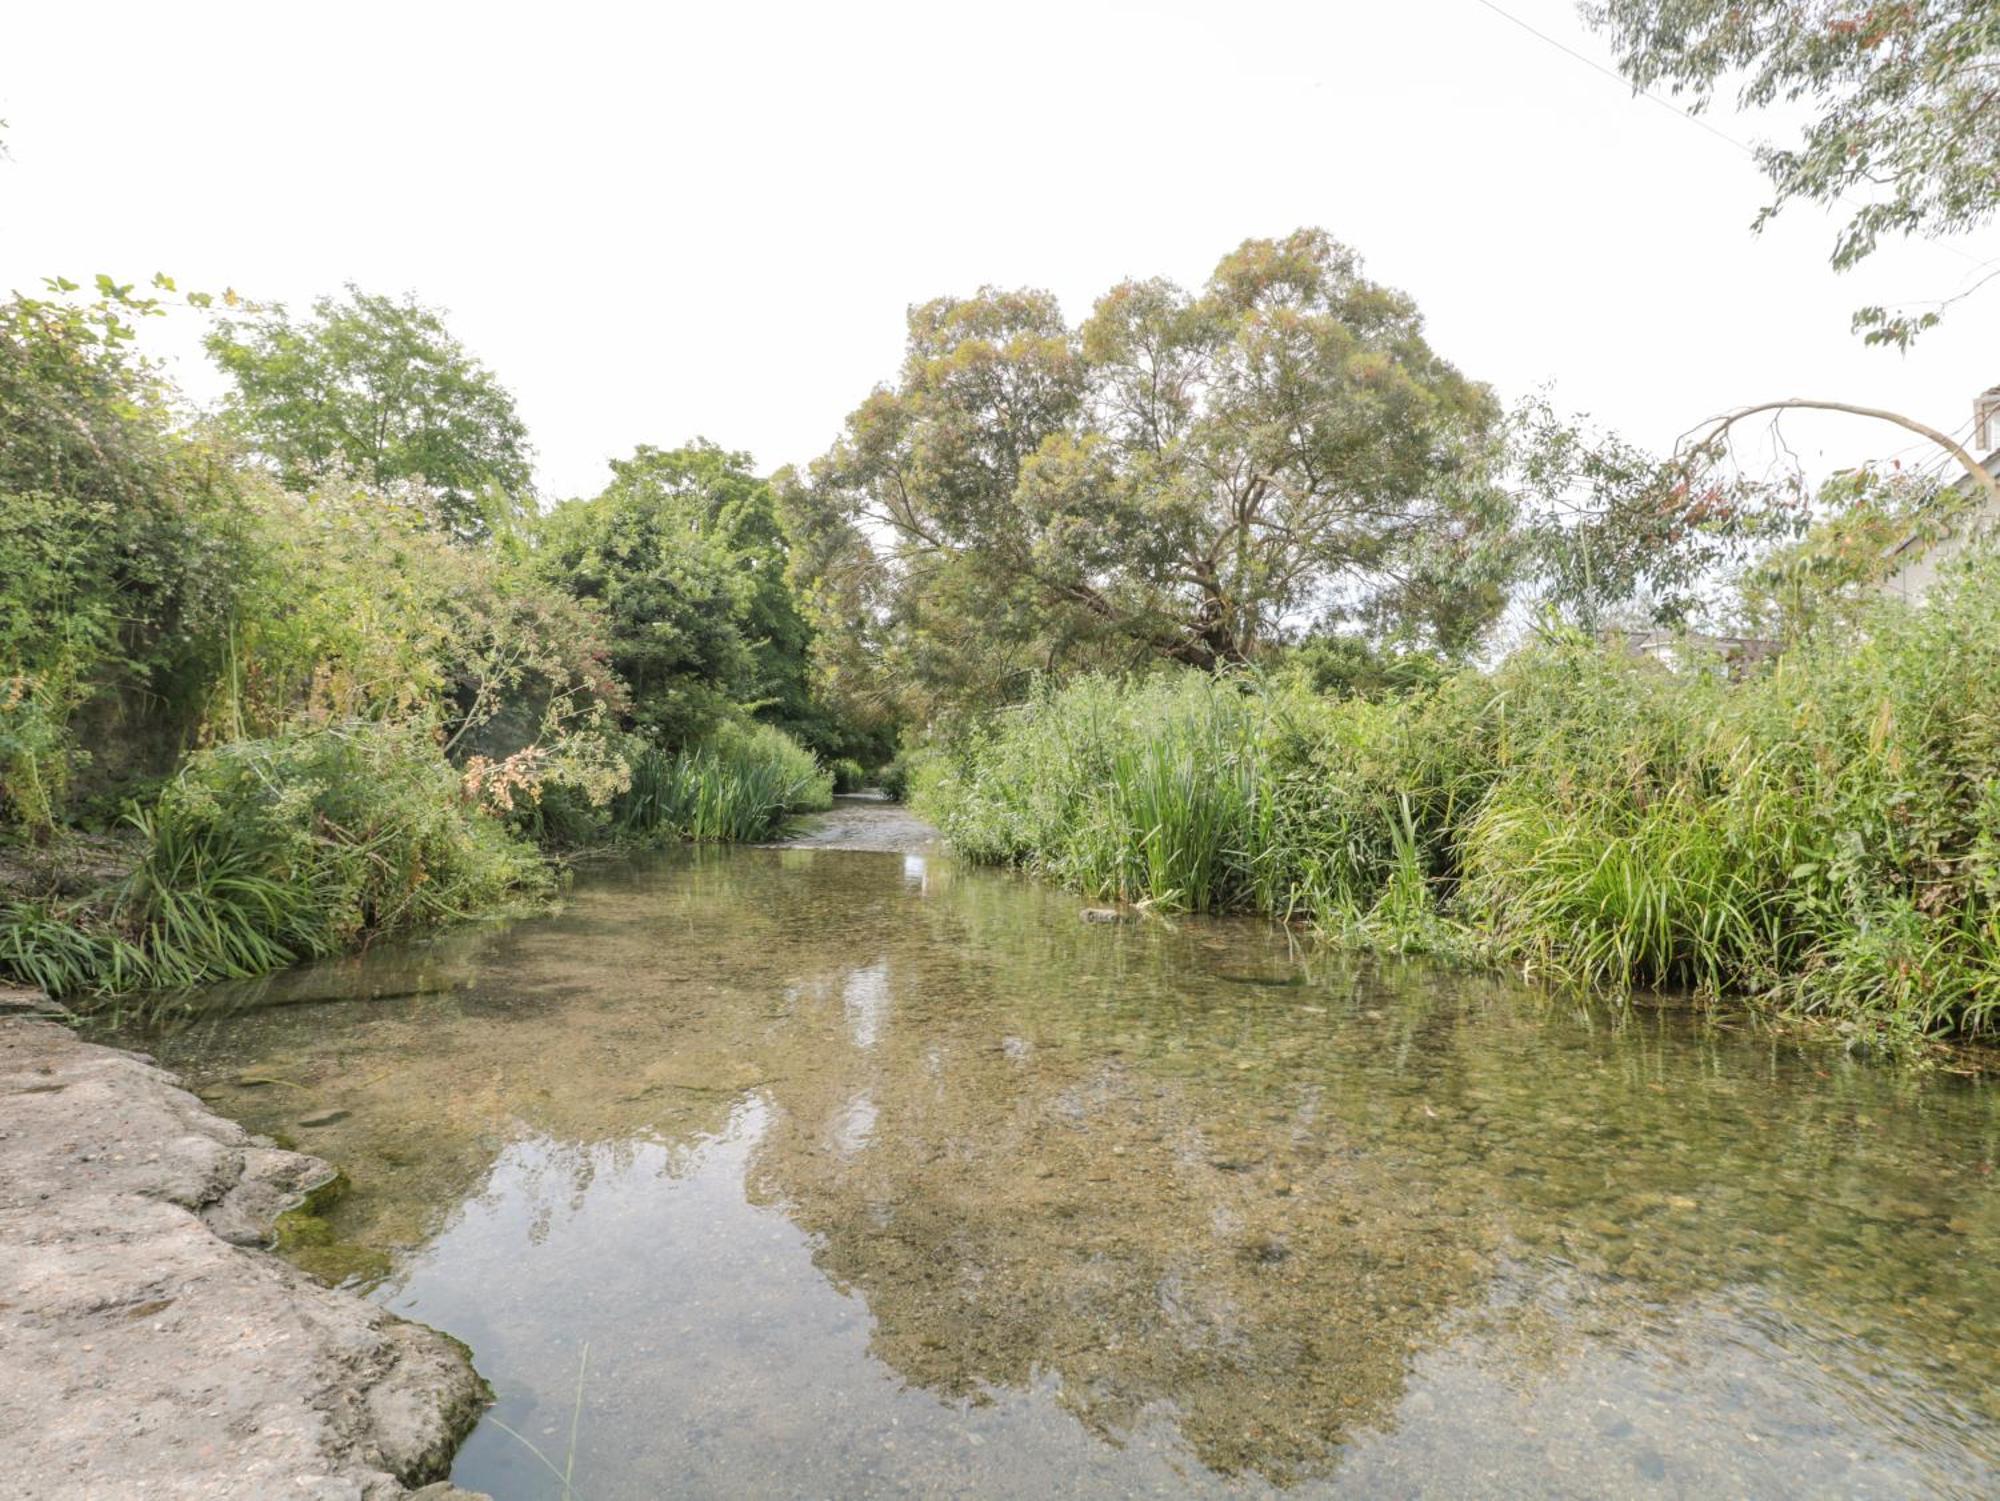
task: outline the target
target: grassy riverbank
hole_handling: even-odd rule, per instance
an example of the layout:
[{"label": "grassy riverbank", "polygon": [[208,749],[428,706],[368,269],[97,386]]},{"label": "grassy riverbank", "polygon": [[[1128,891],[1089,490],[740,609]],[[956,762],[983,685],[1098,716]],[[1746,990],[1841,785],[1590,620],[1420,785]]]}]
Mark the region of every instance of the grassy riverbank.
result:
[{"label": "grassy riverbank", "polygon": [[776,729],[731,727],[672,755],[639,741],[629,747],[622,788],[600,805],[551,789],[540,798],[518,788],[485,802],[419,726],[352,721],[276,737],[230,743],[194,756],[151,805],[131,815],[130,870],[120,878],[72,894],[0,901],[0,974],[66,997],[96,991],[178,987],[247,976],[546,897],[555,887],[556,860],[581,848],[679,841],[745,840],[772,837],[790,814],[829,805],[832,777],[802,748]]},{"label": "grassy riverbank", "polygon": [[700,442],[616,461],[601,494],[549,505],[531,491],[531,451],[508,392],[421,304],[359,294],[321,300],[303,323],[274,308],[212,323],[209,347],[233,385],[220,410],[197,412],[135,345],[137,321],[166,312],[162,300],[100,278],[95,298],[59,281],[48,296],[0,300],[0,974],[59,993],[185,986],[267,970],[541,897],[554,886],[554,862],[581,849],[641,841],[768,838],[789,812],[828,805],[834,765],[876,746],[813,696],[813,631],[787,578],[788,549],[771,488],[740,455]]},{"label": "grassy riverbank", "polygon": [[1666,984],[1745,996],[1871,1036],[1992,1035],[2000,1024],[2000,564],[1991,558],[1947,581],[1921,610],[1886,602],[1740,682],[1696,665],[1675,670],[1574,635],[1550,634],[1499,665],[1384,700],[1319,696],[1296,679],[1165,674],[1126,684],[1097,678],[1046,692],[931,757],[918,776],[916,800],[965,858],[1022,865],[1083,891],[1177,910],[1246,911],[1308,921],[1350,943],[1498,958],[1546,976],[1613,989]]}]

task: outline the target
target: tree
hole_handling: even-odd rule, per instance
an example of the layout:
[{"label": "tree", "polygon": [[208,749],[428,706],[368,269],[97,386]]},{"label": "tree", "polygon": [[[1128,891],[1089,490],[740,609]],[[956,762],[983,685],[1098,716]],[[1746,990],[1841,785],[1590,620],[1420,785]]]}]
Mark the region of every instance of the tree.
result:
[{"label": "tree", "polygon": [[1882,587],[1907,560],[1900,550],[1914,538],[1927,545],[1940,539],[1973,503],[1961,487],[1945,486],[1922,470],[1871,466],[1834,474],[1819,490],[1815,507],[1819,517],[1793,543],[1771,550],[1737,580],[1740,613],[1748,631],[1791,645],[1828,626],[1850,628],[1879,602]]},{"label": "tree", "polygon": [[1211,668],[1248,661],[1312,616],[1366,620],[1382,631],[1463,649],[1505,602],[1499,571],[1508,502],[1492,481],[1500,416],[1491,395],[1430,350],[1413,302],[1364,278],[1356,255],[1318,230],[1244,242],[1196,294],[1162,280],[1127,282],[1109,291],[1073,332],[1050,293],[989,289],[912,308],[903,371],[850,416],[844,441],[813,468],[808,490],[821,509],[884,542],[896,666],[961,698],[1003,698],[1028,670],[1164,658]]},{"label": "tree", "polygon": [[1833,400],[1795,397],[1761,402],[1738,408],[1712,420],[1696,438],[1682,445],[1689,462],[1714,453],[1733,427],[1753,417],[1795,410],[1815,410],[1865,418],[1897,425],[1936,445],[1963,470],[1975,488],[1983,491],[1990,504],[2000,505],[2000,484],[1960,442],[1930,424],[1889,410]]},{"label": "tree", "polygon": [[[1759,228],[1793,199],[1843,205],[1849,212],[1831,253],[1835,269],[1847,269],[1873,252],[1884,235],[1935,238],[1966,233],[1992,222],[2000,197],[2000,5],[1988,0],[1596,0],[1581,7],[1588,22],[1609,33],[1624,74],[1641,90],[1664,84],[1703,109],[1726,79],[1739,78],[1738,102],[1747,107],[1804,104],[1811,112],[1795,147],[1762,146],[1757,154],[1776,191],[1756,222]],[[1875,306],[1858,310],[1853,323],[1872,342],[1902,346],[1938,321],[1946,303],[1919,314]]]},{"label": "tree", "polygon": [[1586,419],[1559,414],[1545,395],[1524,401],[1512,417],[1511,476],[1517,499],[1518,581],[1530,586],[1541,604],[1588,631],[1639,617],[1662,626],[1684,627],[1703,614],[1731,573],[1798,532],[1806,518],[1807,493],[1799,479],[1757,479],[1727,472],[1724,433],[1664,459],[1589,425]]},{"label": "tree", "polygon": [[771,487],[752,473],[749,456],[698,441],[673,451],[641,446],[630,459],[612,461],[613,480],[597,497],[560,505],[541,525],[538,566],[579,596],[602,603],[612,634],[611,664],[631,690],[631,721],[674,745],[693,739],[734,709],[745,709],[816,742],[823,737],[808,686],[811,629],[795,607],[786,578],[786,552]]},{"label": "tree", "polygon": [[802,736],[824,754],[851,756],[873,766],[894,755],[903,725],[907,695],[884,668],[894,654],[894,583],[879,552],[859,525],[820,502],[806,478],[789,465],[773,477],[772,485],[787,546],[787,577],[794,606],[810,629],[809,682],[816,715],[834,731],[830,736]]},{"label": "tree", "polygon": [[[187,728],[216,623],[232,609],[240,508],[233,477],[199,437],[186,431],[164,380],[134,349],[138,320],[162,311],[161,298],[99,276],[94,297],[64,278],[50,280],[45,297],[16,296],[0,305],[0,663],[0,826],[19,822],[40,838],[52,834],[74,771],[85,763],[73,722],[93,710],[118,721],[117,735],[102,737],[121,763],[107,770],[140,775],[158,771],[161,753]],[[172,279],[160,276],[153,289],[172,293]]]},{"label": "tree", "polygon": [[368,294],[350,284],[344,299],[320,298],[307,322],[294,323],[281,307],[250,323],[221,323],[206,342],[211,355],[235,383],[226,412],[228,424],[275,467],[286,485],[300,489],[345,472],[372,484],[421,478],[439,494],[446,523],[461,536],[481,535],[532,494],[531,451],[511,394],[449,332],[440,313],[415,302]]}]

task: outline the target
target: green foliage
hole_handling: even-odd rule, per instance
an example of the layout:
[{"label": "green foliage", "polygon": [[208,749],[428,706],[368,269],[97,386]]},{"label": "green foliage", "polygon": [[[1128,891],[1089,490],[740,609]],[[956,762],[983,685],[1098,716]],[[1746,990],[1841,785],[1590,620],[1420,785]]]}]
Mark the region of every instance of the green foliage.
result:
[{"label": "green foliage", "polygon": [[541,576],[524,548],[503,537],[478,547],[455,544],[436,528],[429,493],[408,483],[375,488],[337,479],[301,495],[261,484],[249,490],[251,546],[241,574],[240,601],[228,627],[222,670],[212,682],[207,729],[217,739],[270,733],[300,717],[318,720],[436,716],[449,752],[499,760],[531,748],[542,759],[576,752],[595,732],[598,715],[622,708],[625,692],[608,665],[609,641],[600,613]]},{"label": "green foliage", "polygon": [[460,776],[422,726],[351,721],[270,738],[235,742],[194,756],[152,809],[133,815],[144,847],[133,873],[103,901],[67,910],[18,903],[0,914],[0,969],[57,993],[187,985],[255,974],[395,933],[462,918],[545,888],[547,873],[535,853],[465,795]]},{"label": "green foliage", "polygon": [[[1310,229],[1277,241],[1250,240],[1224,259],[1199,294],[1156,280],[1114,287],[1074,331],[1049,293],[990,290],[912,308],[902,375],[851,414],[845,439],[788,498],[820,569],[811,578],[831,628],[851,630],[855,647],[910,684],[919,713],[1014,700],[1031,674],[1166,659],[1210,668],[1246,663],[1279,638],[1300,609],[1321,609],[1458,651],[1477,639],[1504,602],[1508,500],[1494,482],[1500,422],[1491,396],[1431,350],[1412,302],[1364,278],[1355,253]],[[860,554],[872,534],[888,548],[875,568]]]},{"label": "green foliage", "polygon": [[[531,536],[512,513],[528,484],[526,441],[507,395],[424,308],[353,293],[298,326],[279,315],[218,330],[209,347],[237,382],[227,419],[271,464],[249,469],[174,408],[172,391],[132,349],[134,322],[161,304],[102,277],[94,301],[67,281],[0,311],[0,836],[55,843],[86,793],[100,807],[132,796],[137,865],[119,886],[79,900],[0,901],[0,969],[59,992],[186,985],[270,969],[391,933],[447,922],[544,886],[548,873],[522,831],[559,846],[642,832],[701,839],[769,837],[790,810],[826,805],[832,779],[792,737],[739,719],[754,712],[829,747],[851,740],[810,695],[811,631],[794,603],[773,495],[744,459],[701,444],[672,454],[641,449],[605,494]],[[628,714],[675,745],[707,737],[683,754],[627,753],[613,720]],[[630,669],[643,693],[631,697],[616,668]]]},{"label": "green foliage", "polygon": [[1399,920],[1410,916],[1412,868],[1429,881],[1442,879],[1455,856],[1446,844],[1492,758],[1486,696],[1469,676],[1389,702],[1321,697],[1295,675],[1266,681],[1168,673],[1125,685],[1096,677],[1041,691],[985,728],[937,754],[918,779],[912,794],[959,852],[974,860],[1025,864],[1098,895],[1195,910],[1245,910],[1361,927],[1399,876]]},{"label": "green foliage", "polygon": [[1898,554],[1905,544],[1934,545],[1963,517],[1970,499],[1958,489],[1904,470],[1863,468],[1834,476],[1819,492],[1820,517],[1794,541],[1763,556],[1736,580],[1743,614],[1753,631],[1792,644],[1820,629],[1849,629],[1868,611],[1879,589],[1905,560]]},{"label": "green foliage", "polygon": [[702,745],[671,752],[645,746],[633,757],[631,787],[611,807],[613,825],[621,837],[648,839],[678,839],[698,842],[767,840],[776,836],[788,814],[831,807],[834,780],[799,743],[772,726],[729,724]]},{"label": "green foliage", "polygon": [[439,496],[442,524],[463,537],[483,534],[513,514],[532,491],[531,449],[511,395],[450,333],[439,313],[415,301],[368,294],[350,284],[344,299],[318,298],[311,319],[296,324],[279,308],[250,323],[225,322],[208,338],[208,351],[234,383],[226,415],[230,426],[273,465],[285,485],[298,490],[348,475],[372,484],[421,479]]},{"label": "green foliage", "polygon": [[[1836,240],[1831,262],[1841,270],[1870,255],[1884,235],[1940,237],[1964,234],[1991,222],[1997,202],[1992,186],[2000,177],[2000,87],[1992,61],[2000,51],[2000,11],[1986,0],[1885,4],[1859,0],[1600,0],[1582,7],[1590,22],[1609,32],[1623,71],[1641,89],[1664,83],[1703,108],[1726,79],[1740,78],[1739,103],[1749,108],[1778,105],[1806,114],[1801,139],[1791,148],[1764,146],[1757,152],[1776,193],[1757,221],[1759,227],[1793,199],[1846,206],[1849,215]],[[1869,342],[1902,346],[1939,320],[1941,306],[1917,315],[1870,306],[1854,316]]]},{"label": "green foliage", "polygon": [[53,831],[66,800],[71,774],[81,757],[70,732],[71,719],[91,694],[91,674],[117,650],[114,560],[100,540],[110,521],[111,508],[61,497],[10,496],[0,503],[0,573],[9,583],[0,600],[0,661],[7,664],[8,677],[0,686],[0,816],[44,838]]},{"label": "green foliage", "polygon": [[145,956],[116,933],[48,903],[0,902],[0,975],[60,997],[89,991],[127,989],[145,984],[149,972]]},{"label": "green foliage", "polygon": [[1776,906],[1763,882],[1762,851],[1732,827],[1726,813],[1682,792],[1626,817],[1601,807],[1590,820],[1509,787],[1482,809],[1471,833],[1466,905],[1485,914],[1503,952],[1537,969],[1621,991],[1639,984],[1685,984],[1713,992],[1757,976],[1739,970],[1745,955],[1778,962],[1783,947]]},{"label": "green foliage", "polygon": [[66,814],[72,783],[90,759],[78,736],[79,719],[118,720],[118,735],[101,747],[140,774],[162,770],[146,753],[184,732],[199,706],[188,685],[203,676],[219,621],[230,609],[239,550],[237,487],[204,443],[182,434],[158,374],[133,352],[134,320],[158,309],[157,302],[103,279],[96,299],[77,301],[73,283],[54,282],[50,299],[16,298],[0,306],[0,585],[0,823],[46,839]]},{"label": "green foliage", "polygon": [[1043,687],[1023,705],[999,715],[994,726],[954,749],[922,786],[920,802],[958,852],[976,861],[1030,864],[1054,878],[1100,896],[1147,901],[1172,910],[1208,911],[1252,904],[1252,818],[1260,803],[1262,765],[1258,750],[1264,704],[1229,681],[1191,675],[1157,678],[1126,690],[1106,679],[1086,678],[1061,689]]},{"label": "green foliage", "polygon": [[670,745],[690,744],[743,707],[811,741],[825,729],[811,699],[809,680],[810,629],[795,606],[785,578],[785,550],[770,486],[750,473],[748,457],[699,442],[677,450],[638,449],[632,458],[613,462],[614,480],[598,497],[559,506],[542,524],[536,557],[543,576],[601,608],[610,634],[610,663],[630,691],[629,722]]},{"label": "green foliage", "polygon": [[1279,674],[1297,674],[1313,692],[1337,698],[1358,697],[1381,700],[1435,685],[1453,670],[1451,662],[1433,651],[1386,648],[1362,636],[1346,634],[1322,634],[1308,637],[1274,657],[1274,671]]},{"label": "green foliage", "polygon": [[292,889],[312,892],[313,923],[330,947],[347,947],[365,937],[436,924],[471,914],[541,879],[533,853],[512,840],[465,795],[461,773],[445,759],[434,732],[419,722],[346,721],[260,740],[235,742],[196,754],[164,793],[154,816],[152,850],[123,899],[144,914],[150,890],[175,884],[158,862],[178,842],[241,841],[252,853],[256,868]]},{"label": "green foliage", "polygon": [[1845,629],[1824,628],[1762,675],[1738,681],[1692,657],[1678,672],[1572,633],[1550,633],[1491,672],[1467,671],[1386,700],[1318,695],[1297,673],[1264,682],[1165,675],[1125,684],[1090,678],[1036,695],[935,755],[913,794],[965,858],[1024,865],[1095,894],[1198,910],[1246,910],[1312,920],[1331,934],[1375,946],[1488,952],[1552,978],[1622,989],[1663,984],[1757,996],[1872,1038],[2000,1031],[2000,556],[1963,565],[1916,611],[1879,599]]},{"label": "green foliage", "polygon": [[810,627],[809,680],[817,712],[840,732],[807,737],[820,753],[849,754],[870,764],[894,754],[903,726],[907,689],[884,672],[897,629],[893,620],[894,584],[886,564],[863,529],[825,504],[789,466],[772,479],[772,488],[787,546],[787,578],[798,611]]},{"label": "green foliage", "polygon": [[899,754],[882,767],[875,777],[878,787],[890,799],[900,802],[907,801],[925,758],[924,752],[906,752]]},{"label": "green foliage", "polygon": [[854,793],[864,790],[869,782],[867,772],[858,761],[848,757],[838,757],[827,766],[833,780],[833,791],[837,793]]}]

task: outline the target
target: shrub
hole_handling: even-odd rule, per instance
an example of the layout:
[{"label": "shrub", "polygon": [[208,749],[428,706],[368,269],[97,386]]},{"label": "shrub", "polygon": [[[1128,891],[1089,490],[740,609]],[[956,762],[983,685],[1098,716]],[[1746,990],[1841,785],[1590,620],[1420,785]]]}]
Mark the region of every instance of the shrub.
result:
[{"label": "shrub", "polygon": [[909,800],[913,776],[923,756],[922,752],[906,752],[898,755],[881,768],[876,777],[877,785],[886,796],[895,801],[902,802]]},{"label": "shrub", "polygon": [[102,902],[63,911],[17,905],[0,918],[0,968],[55,992],[177,986],[255,974],[382,936],[461,918],[546,886],[548,874],[534,852],[463,794],[460,780],[425,725],[355,721],[229,744],[196,754],[150,809],[132,815],[145,846],[133,873]]},{"label": "shrub", "polygon": [[832,777],[832,788],[835,793],[852,793],[864,790],[868,783],[867,773],[857,760],[847,757],[839,757],[829,763],[828,769]]}]

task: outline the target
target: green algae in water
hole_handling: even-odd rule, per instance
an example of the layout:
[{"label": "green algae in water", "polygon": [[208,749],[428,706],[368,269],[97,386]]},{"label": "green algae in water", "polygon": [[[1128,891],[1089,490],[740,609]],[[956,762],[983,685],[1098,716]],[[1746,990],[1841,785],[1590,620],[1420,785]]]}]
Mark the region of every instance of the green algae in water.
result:
[{"label": "green algae in water", "polygon": [[[389,1274],[392,1266],[390,1257],[378,1247],[340,1239],[328,1215],[349,1190],[346,1174],[339,1172],[307,1193],[301,1203],[279,1216],[274,1227],[274,1249],[304,1269],[332,1285],[376,1283]],[[274,1133],[273,1139],[293,1150],[281,1133]]]},{"label": "green algae in water", "polygon": [[[1016,878],[883,855],[749,850],[663,857],[586,875],[561,914],[338,962],[209,997],[209,1009],[144,1043],[254,1129],[289,1134],[350,1178],[289,1252],[466,1341],[498,1394],[497,1419],[553,1455],[566,1452],[580,1349],[592,1352],[577,1439],[575,1490],[593,1501],[672,1495],[1868,1494],[1986,1494],[1999,1485],[2000,1118],[1988,1087],[1861,1066],[1838,1053],[1658,1012],[1592,1013],[1487,977],[1346,961],[1256,924],[1079,924],[1075,901]],[[455,1479],[504,1497],[556,1494],[547,1470],[490,1421],[460,1453]]]}]

